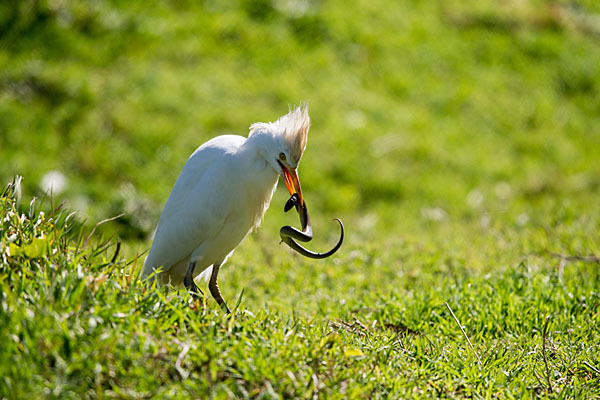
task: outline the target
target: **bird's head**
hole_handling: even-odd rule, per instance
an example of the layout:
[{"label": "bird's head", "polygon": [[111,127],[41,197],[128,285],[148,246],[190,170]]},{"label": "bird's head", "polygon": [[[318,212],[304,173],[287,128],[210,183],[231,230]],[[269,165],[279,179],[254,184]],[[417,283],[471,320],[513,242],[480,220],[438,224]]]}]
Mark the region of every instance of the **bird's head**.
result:
[{"label": "bird's head", "polygon": [[251,125],[250,137],[256,132],[268,133],[271,139],[263,150],[266,160],[283,179],[287,188],[291,195],[297,193],[300,205],[304,204],[300,183],[297,170],[300,161],[306,147],[308,131],[310,127],[310,118],[308,114],[308,107],[305,105],[294,109],[274,122],[268,123],[258,123]]},{"label": "bird's head", "polygon": [[274,122],[268,123],[255,123],[250,127],[249,142],[254,143],[260,149],[260,153],[271,167],[282,177],[291,196],[283,208],[286,212],[295,207],[300,217],[302,231],[290,226],[284,226],[279,230],[282,241],[289,245],[292,249],[307,257],[321,259],[333,255],[341,246],[344,236],[342,220],[336,219],[340,225],[341,233],[338,243],[330,250],[324,253],[316,253],[308,250],[297,243],[294,239],[306,242],[312,240],[312,228],[306,204],[303,198],[297,170],[298,165],[306,147],[308,131],[310,127],[310,118],[308,114],[308,107],[304,105],[294,109]]}]

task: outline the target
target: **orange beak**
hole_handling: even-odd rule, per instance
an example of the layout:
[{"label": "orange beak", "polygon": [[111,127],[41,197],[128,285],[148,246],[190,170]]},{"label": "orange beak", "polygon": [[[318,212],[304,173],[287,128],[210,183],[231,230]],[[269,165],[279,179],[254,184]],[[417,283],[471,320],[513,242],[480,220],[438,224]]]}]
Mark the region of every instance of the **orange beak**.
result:
[{"label": "orange beak", "polygon": [[303,207],[304,203],[301,188],[298,175],[296,168],[287,170],[289,169],[287,167],[280,163],[284,174],[284,181],[287,188],[291,196],[292,195],[297,192],[299,199],[300,203]]}]

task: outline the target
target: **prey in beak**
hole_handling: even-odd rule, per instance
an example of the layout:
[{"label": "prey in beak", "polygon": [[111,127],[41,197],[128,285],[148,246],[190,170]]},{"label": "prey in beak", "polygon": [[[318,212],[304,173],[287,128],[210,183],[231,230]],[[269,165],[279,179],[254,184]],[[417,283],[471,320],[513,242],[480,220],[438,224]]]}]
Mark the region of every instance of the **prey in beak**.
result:
[{"label": "prey in beak", "polygon": [[344,236],[344,230],[342,222],[338,218],[334,219],[340,224],[340,238],[335,246],[329,251],[322,253],[313,252],[301,246],[294,239],[304,242],[308,242],[313,238],[311,222],[305,202],[303,198],[300,184],[297,172],[297,168],[288,168],[278,160],[279,165],[282,170],[285,184],[291,196],[284,206],[284,212],[288,211],[293,207],[295,207],[299,215],[302,227],[302,231],[290,226],[283,226],[280,230],[280,236],[283,242],[291,248],[302,255],[311,258],[319,259],[326,258],[332,255],[341,247]]}]

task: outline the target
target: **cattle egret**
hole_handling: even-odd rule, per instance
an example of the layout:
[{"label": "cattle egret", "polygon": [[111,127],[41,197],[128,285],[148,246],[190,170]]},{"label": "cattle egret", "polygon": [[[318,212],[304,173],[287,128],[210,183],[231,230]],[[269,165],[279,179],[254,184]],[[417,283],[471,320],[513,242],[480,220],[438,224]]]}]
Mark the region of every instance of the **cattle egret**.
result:
[{"label": "cattle egret", "polygon": [[303,231],[285,225],[280,231],[281,240],[301,254],[313,258],[325,258],[337,251],[343,240],[343,226],[339,220],[341,231],[340,239],[334,248],[325,253],[314,253],[295,243],[294,238],[306,242],[312,238],[312,230],[307,208],[302,195],[297,169],[306,146],[310,121],[307,106],[296,108],[273,123],[256,123],[251,125],[248,137],[229,135],[215,137],[202,145],[190,156],[176,181],[160,217],[152,245],[141,272],[142,280],[158,277],[160,281],[178,285],[183,283],[187,289],[196,293],[200,290],[194,285],[194,278],[201,274],[203,278],[209,278],[209,289],[216,302],[229,313],[229,309],[220,293],[217,281],[219,269],[252,229],[258,225],[269,205],[280,175],[292,196],[285,206],[285,211],[295,207],[300,217]]}]

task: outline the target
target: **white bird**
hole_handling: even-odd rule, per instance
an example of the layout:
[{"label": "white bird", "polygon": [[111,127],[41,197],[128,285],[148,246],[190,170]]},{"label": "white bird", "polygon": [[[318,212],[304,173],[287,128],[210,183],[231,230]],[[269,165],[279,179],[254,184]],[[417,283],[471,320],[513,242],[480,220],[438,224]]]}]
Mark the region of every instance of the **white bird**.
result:
[{"label": "white bird", "polygon": [[188,290],[199,291],[192,280],[201,274],[205,278],[210,275],[209,288],[217,303],[229,312],[228,308],[220,293],[217,281],[219,269],[252,229],[259,224],[270,203],[280,175],[292,196],[286,205],[286,211],[294,205],[300,215],[304,233],[288,226],[282,227],[281,236],[286,243],[303,255],[315,258],[324,258],[334,253],[340,246],[343,239],[343,225],[341,238],[335,248],[326,253],[313,253],[301,247],[291,237],[308,242],[312,237],[312,231],[297,172],[298,165],[306,147],[310,122],[308,107],[296,108],[273,123],[256,123],[251,125],[248,137],[229,135],[215,137],[202,145],[190,156],[176,181],[160,217],[152,245],[141,272],[141,280],[159,277],[160,281],[177,285],[183,283]]}]

